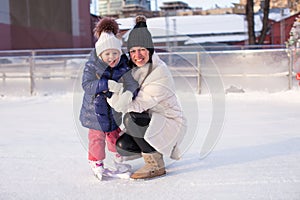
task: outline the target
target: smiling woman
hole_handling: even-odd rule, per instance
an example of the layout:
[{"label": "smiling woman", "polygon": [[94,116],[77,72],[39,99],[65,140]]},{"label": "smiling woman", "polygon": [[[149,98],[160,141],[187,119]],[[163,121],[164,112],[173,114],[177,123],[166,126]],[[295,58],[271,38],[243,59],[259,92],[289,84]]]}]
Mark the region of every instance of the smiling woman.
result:
[{"label": "smiling woman", "polygon": [[[175,84],[172,76],[167,66],[158,56],[155,52],[152,37],[147,27],[145,16],[136,16],[136,24],[130,33],[127,44],[127,48],[129,52],[130,60],[130,65],[132,69],[133,78],[139,82],[139,89],[136,96],[131,102],[125,103],[119,100],[109,102],[112,107],[117,110],[124,113],[124,124],[126,132],[116,142],[118,152],[124,156],[140,156],[144,157],[145,165],[130,176],[134,179],[141,179],[157,177],[166,174],[164,159],[165,156],[175,160],[179,159],[181,155],[179,147],[186,133],[187,126],[181,105],[175,91]],[[113,94],[112,99],[118,99],[117,94]]]}]

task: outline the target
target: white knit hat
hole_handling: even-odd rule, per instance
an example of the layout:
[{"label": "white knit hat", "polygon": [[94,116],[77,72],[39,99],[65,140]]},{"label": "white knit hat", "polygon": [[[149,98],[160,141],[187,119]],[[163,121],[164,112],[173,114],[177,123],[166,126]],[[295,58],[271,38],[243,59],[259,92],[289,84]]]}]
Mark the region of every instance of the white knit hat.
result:
[{"label": "white knit hat", "polygon": [[121,48],[122,44],[121,40],[116,37],[113,33],[102,32],[98,40],[95,45],[97,55],[99,56],[102,52],[108,49],[117,49],[122,55],[122,51]]}]

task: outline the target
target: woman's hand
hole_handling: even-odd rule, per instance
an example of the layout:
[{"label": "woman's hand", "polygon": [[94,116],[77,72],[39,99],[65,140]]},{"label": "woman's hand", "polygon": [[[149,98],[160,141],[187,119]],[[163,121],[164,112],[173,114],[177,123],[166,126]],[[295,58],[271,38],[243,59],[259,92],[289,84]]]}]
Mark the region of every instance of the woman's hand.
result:
[{"label": "woman's hand", "polygon": [[129,91],[125,91],[124,93],[114,93],[111,98],[107,100],[107,101],[111,107],[113,107],[115,111],[125,113],[127,112],[129,103],[132,101],[133,94]]},{"label": "woman's hand", "polygon": [[108,85],[109,91],[110,91],[114,93],[120,93],[118,92],[123,91],[123,85],[122,83],[118,83],[118,82],[112,80],[108,80]]}]

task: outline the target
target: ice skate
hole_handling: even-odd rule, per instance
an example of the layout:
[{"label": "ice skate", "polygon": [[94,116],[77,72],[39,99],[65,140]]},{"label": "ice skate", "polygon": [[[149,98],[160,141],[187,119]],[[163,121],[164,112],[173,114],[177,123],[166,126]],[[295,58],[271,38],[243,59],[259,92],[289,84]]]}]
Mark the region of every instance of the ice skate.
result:
[{"label": "ice skate", "polygon": [[104,166],[102,161],[89,161],[89,163],[93,172],[96,177],[97,178],[101,181],[102,180],[104,171],[105,171]]},{"label": "ice skate", "polygon": [[114,161],[114,165],[117,172],[120,173],[130,172],[132,168],[131,165],[123,163],[123,159],[122,156],[121,156],[118,154],[116,154],[113,163]]}]

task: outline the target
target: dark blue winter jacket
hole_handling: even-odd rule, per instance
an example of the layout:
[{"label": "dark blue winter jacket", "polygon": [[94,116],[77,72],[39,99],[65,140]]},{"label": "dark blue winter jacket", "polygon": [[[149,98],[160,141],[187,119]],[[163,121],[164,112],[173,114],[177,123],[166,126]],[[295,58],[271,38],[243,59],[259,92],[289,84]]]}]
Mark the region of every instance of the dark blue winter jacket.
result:
[{"label": "dark blue winter jacket", "polygon": [[84,92],[83,102],[80,113],[80,120],[83,126],[90,129],[101,130],[105,132],[109,132],[115,130],[121,124],[121,120],[122,114],[117,112],[108,104],[106,99],[111,97],[112,93],[108,91],[108,80],[114,80],[118,82],[123,82],[124,90],[128,90],[134,93],[138,87],[138,83],[132,77],[130,69],[127,64],[128,60],[127,56],[124,53],[121,57],[119,64],[113,68],[111,68],[105,63],[100,59],[98,58],[94,49],[91,53],[89,58],[85,66],[82,79],[82,85]]}]

